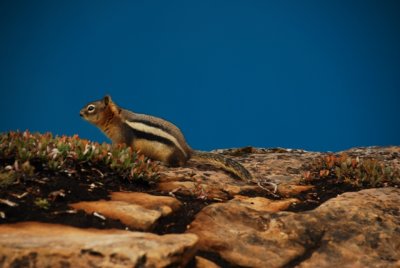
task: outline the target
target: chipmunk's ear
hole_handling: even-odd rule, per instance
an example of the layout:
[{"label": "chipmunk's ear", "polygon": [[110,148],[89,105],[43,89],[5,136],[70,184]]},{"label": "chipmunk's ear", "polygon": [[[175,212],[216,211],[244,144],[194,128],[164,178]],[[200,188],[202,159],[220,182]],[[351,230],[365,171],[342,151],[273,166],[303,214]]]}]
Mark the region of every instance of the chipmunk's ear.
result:
[{"label": "chipmunk's ear", "polygon": [[107,106],[109,103],[112,103],[112,100],[110,96],[108,95],[106,95],[103,100],[105,105]]}]

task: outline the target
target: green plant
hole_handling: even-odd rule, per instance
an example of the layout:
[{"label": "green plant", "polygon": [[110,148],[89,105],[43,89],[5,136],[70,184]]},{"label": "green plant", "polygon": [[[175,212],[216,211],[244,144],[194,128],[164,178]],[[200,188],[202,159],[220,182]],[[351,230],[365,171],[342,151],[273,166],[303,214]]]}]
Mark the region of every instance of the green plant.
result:
[{"label": "green plant", "polygon": [[60,171],[87,163],[108,167],[124,178],[132,181],[138,179],[153,181],[158,178],[158,165],[147,158],[128,147],[122,145],[114,146],[105,143],[101,144],[82,139],[75,135],[73,137],[61,136],[54,136],[50,133],[40,134],[38,133],[34,134],[27,131],[23,132],[10,132],[0,134],[0,160],[4,159],[16,161],[16,163],[24,163],[20,170],[14,170],[31,176],[34,170],[30,163],[32,161],[40,161],[43,165],[45,169],[52,171]]},{"label": "green plant", "polygon": [[344,153],[337,155],[329,155],[317,159],[313,162],[308,171],[304,172],[304,179],[307,181],[318,179],[322,179],[330,177],[335,179],[340,183],[346,183],[358,188],[378,187],[389,186],[400,186],[400,170],[382,161],[371,158],[362,159],[358,157],[351,157]]},{"label": "green plant", "polygon": [[18,179],[18,177],[14,170],[1,170],[0,173],[0,189],[6,188],[11,185],[15,183]]},{"label": "green plant", "polygon": [[38,207],[42,209],[46,209],[46,210],[50,208],[50,204],[47,199],[43,198],[36,198],[34,202],[34,204]]}]

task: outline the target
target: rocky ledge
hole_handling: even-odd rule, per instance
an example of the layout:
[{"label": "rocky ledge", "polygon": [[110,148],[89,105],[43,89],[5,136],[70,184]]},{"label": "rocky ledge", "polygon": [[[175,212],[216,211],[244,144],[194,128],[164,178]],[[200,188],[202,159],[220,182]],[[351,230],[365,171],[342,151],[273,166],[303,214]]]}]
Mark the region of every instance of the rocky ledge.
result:
[{"label": "rocky ledge", "polygon": [[[336,154],[280,149],[259,149],[247,148],[218,151],[242,163],[254,176],[253,181],[242,181],[220,170],[194,162],[183,168],[171,168],[161,167],[159,183],[146,187],[123,187],[114,182],[113,187],[107,188],[106,181],[118,178],[105,178],[101,171],[88,185],[87,192],[75,192],[85,180],[81,175],[61,175],[37,174],[0,193],[0,267],[400,267],[400,176],[400,147],[379,147],[357,148]],[[30,209],[21,201],[41,191],[45,199],[54,202],[47,207],[43,206]],[[65,184],[66,179],[76,180],[76,184]],[[53,187],[52,181],[62,180]]]}]

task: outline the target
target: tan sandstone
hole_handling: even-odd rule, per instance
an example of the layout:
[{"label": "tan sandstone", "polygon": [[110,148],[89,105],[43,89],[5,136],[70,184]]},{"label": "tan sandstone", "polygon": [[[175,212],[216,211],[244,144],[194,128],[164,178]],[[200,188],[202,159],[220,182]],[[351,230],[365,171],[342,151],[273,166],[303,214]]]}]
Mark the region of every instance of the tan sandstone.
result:
[{"label": "tan sandstone", "polygon": [[115,230],[82,229],[61,225],[30,222],[0,225],[0,267],[50,267],[54,268],[61,267],[120,267],[183,267],[194,255],[196,250],[197,236],[189,234],[175,234],[160,236],[148,233],[144,233]]}]

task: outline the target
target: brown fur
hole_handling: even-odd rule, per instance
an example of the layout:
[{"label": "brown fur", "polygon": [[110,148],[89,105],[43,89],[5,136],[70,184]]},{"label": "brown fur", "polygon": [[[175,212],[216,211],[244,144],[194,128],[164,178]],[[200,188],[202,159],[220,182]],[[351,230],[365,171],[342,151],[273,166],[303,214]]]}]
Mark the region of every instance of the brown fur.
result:
[{"label": "brown fur", "polygon": [[189,159],[193,156],[200,161],[212,164],[221,167],[230,172],[243,179],[251,179],[250,173],[240,164],[232,160],[216,154],[194,151],[188,146],[182,133],[175,125],[163,119],[147,115],[133,113],[118,107],[108,95],[101,100],[90,103],[80,110],[80,115],[86,120],[100,128],[111,141],[115,144],[127,144],[152,159],[160,161],[170,166],[184,166]]}]

